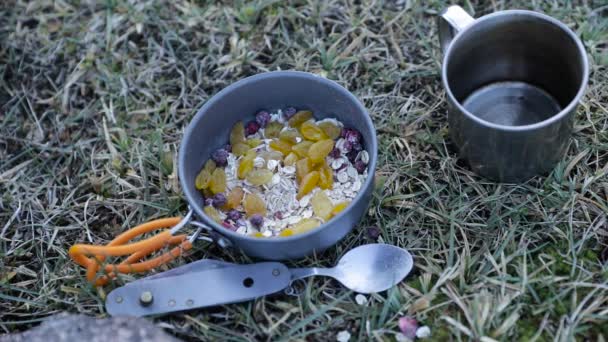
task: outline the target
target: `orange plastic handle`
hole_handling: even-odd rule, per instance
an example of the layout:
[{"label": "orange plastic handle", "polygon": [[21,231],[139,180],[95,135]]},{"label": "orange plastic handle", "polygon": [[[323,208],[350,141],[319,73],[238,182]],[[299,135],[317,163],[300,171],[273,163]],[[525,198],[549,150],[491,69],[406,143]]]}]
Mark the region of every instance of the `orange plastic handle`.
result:
[{"label": "orange plastic handle", "polygon": [[[133,228],[119,235],[106,246],[101,246],[85,244],[75,244],[69,250],[69,256],[77,263],[87,269],[86,278],[97,286],[103,286],[111,279],[115,278],[117,273],[138,273],[147,271],[166,263],[180,256],[183,252],[192,248],[191,242],[187,240],[184,234],[172,236],[168,229],[154,236],[144,240],[128,244],[130,240],[140,235],[159,229],[173,227],[181,221],[181,217],[174,217],[151,221]],[[127,259],[118,264],[107,264],[102,267],[106,275],[97,278],[97,274],[107,256],[123,256],[128,255]],[[167,246],[176,246],[166,253],[146,261],[138,262],[148,255]]]}]

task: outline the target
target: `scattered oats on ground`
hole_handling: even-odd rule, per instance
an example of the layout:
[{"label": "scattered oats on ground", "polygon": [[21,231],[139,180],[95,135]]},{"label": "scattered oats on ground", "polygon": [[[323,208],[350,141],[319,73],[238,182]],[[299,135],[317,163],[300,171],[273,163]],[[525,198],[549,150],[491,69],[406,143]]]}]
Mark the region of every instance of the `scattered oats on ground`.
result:
[{"label": "scattered oats on ground", "polygon": [[357,294],[355,297],[355,300],[358,305],[366,305],[368,301],[367,297],[361,294]]},{"label": "scattered oats on ground", "polygon": [[338,333],[336,338],[338,342],[347,342],[350,340],[351,336],[351,335],[348,331],[344,330]]},{"label": "scattered oats on ground", "polygon": [[416,337],[421,338],[427,338],[431,336],[431,331],[429,327],[427,326],[422,326],[416,330]]},{"label": "scattered oats on ground", "polygon": [[411,339],[407,337],[402,333],[398,333],[394,335],[396,336],[395,337],[396,341],[401,342],[412,342],[412,339]]}]

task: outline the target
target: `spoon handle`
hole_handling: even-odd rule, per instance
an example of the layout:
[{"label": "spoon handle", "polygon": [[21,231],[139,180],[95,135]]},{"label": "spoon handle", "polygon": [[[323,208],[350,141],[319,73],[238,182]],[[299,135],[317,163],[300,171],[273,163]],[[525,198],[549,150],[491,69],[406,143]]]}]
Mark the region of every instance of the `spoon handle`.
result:
[{"label": "spoon handle", "polygon": [[310,268],[290,268],[289,270],[291,273],[291,281],[293,281],[313,276],[319,275],[324,276],[335,277],[334,268],[322,268],[312,267]]}]

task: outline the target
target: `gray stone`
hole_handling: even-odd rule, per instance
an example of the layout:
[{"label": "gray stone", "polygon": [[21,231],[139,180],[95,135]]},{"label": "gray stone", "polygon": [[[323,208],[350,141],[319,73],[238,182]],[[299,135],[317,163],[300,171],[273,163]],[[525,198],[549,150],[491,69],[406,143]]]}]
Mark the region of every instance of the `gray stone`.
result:
[{"label": "gray stone", "polygon": [[31,329],[22,333],[0,336],[0,342],[19,342],[23,341],[32,342],[71,341],[103,342],[116,341],[137,342],[142,341],[175,342],[179,342],[180,340],[166,333],[160,328],[143,318],[127,317],[114,317],[103,319],[98,319],[83,315],[76,315],[62,314],[53,316],[46,320],[39,326]]}]

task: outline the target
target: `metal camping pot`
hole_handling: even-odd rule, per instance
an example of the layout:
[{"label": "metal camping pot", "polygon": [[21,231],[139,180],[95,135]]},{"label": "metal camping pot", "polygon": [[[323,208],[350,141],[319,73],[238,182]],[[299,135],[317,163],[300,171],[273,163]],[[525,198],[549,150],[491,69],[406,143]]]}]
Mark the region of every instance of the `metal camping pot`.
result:
[{"label": "metal camping pot", "polygon": [[[201,222],[210,227],[221,236],[220,241],[227,241],[250,256],[270,260],[279,260],[299,258],[322,251],[340,241],[359,221],[366,211],[372,195],[377,157],[377,141],[375,128],[367,111],[358,99],[346,89],[332,81],[306,72],[286,71],[276,71],[263,73],[243,79],[225,88],[210,99],[195,115],[185,132],[179,151],[178,167],[180,183],[190,207]],[[204,197],[195,187],[195,178],[210,155],[214,150],[226,144],[232,127],[238,120],[251,120],[253,114],[262,109],[273,109],[284,108],[288,106],[311,110],[318,119],[333,117],[343,122],[346,127],[353,127],[361,132],[365,147],[369,154],[368,177],[356,197],[346,209],[326,223],[308,232],[287,237],[256,238],[231,231],[218,224],[204,213]]]}]

